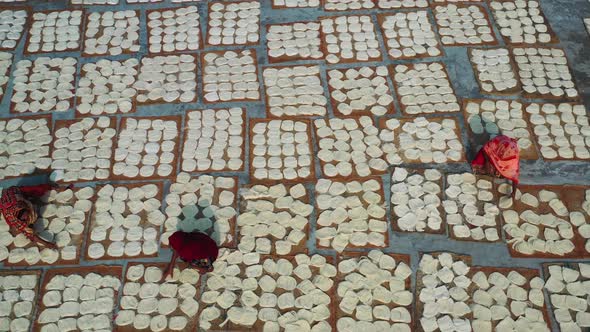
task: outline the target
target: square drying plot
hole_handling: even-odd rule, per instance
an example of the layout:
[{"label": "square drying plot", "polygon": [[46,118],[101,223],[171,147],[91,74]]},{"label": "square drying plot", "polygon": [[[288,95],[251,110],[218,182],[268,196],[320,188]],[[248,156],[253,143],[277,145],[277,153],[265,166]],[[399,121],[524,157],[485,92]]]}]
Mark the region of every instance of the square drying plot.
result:
[{"label": "square drying plot", "polygon": [[322,32],[322,36],[326,55],[325,59],[329,64],[357,62],[381,61],[382,56],[376,36],[375,27],[370,16],[366,15],[352,15],[350,16],[337,16],[320,18]]},{"label": "square drying plot", "polygon": [[52,119],[50,115],[44,116],[24,117],[0,120],[0,179],[5,179],[44,172],[48,172],[52,161],[50,154],[50,146],[53,139],[52,134]]},{"label": "square drying plot", "polygon": [[328,70],[327,75],[332,107],[337,115],[348,116],[356,116],[367,115],[382,116],[388,113],[394,113],[393,97],[387,79],[389,73],[386,66],[379,66],[377,67],[358,67],[346,69],[336,69]]},{"label": "square drying plot", "polygon": [[267,114],[270,117],[300,117],[325,116],[327,112],[327,99],[324,93],[324,88],[321,79],[319,66],[286,66],[284,67],[268,67],[264,69],[263,75],[265,90]]},{"label": "square drying plot", "polygon": [[466,99],[464,102],[463,113],[466,120],[470,139],[477,151],[488,141],[492,138],[499,135],[505,135],[517,139],[520,151],[519,158],[530,160],[536,160],[539,156],[535,145],[531,128],[526,117],[525,105],[520,102],[515,100],[497,99]]},{"label": "square drying plot", "polygon": [[39,284],[41,274],[41,270],[32,270],[28,271],[4,271],[0,273],[0,294],[3,299],[0,305],[2,310],[2,318],[0,318],[0,324],[5,331],[18,331],[20,332],[29,331],[34,320],[33,309],[36,305],[38,300]]},{"label": "square drying plot", "polygon": [[539,150],[544,159],[551,160],[586,160],[590,159],[590,126],[585,106],[580,103],[533,103],[526,106],[526,111],[528,115],[527,121],[531,124]]},{"label": "square drying plot", "polygon": [[34,60],[21,60],[16,63],[13,75],[14,86],[11,101],[11,113],[23,113],[27,112],[34,113],[47,111],[66,112],[73,106],[74,96],[77,59],[72,57],[62,58],[39,57]]},{"label": "square drying plot", "polygon": [[323,7],[325,11],[339,11],[362,10],[369,10],[374,8],[375,4],[374,0],[348,0],[344,1],[336,0],[323,0]]},{"label": "square drying plot", "polygon": [[0,252],[4,252],[0,257],[4,261],[4,266],[18,266],[23,267],[35,265],[63,265],[78,264],[80,257],[86,223],[91,210],[94,189],[90,187],[78,188],[80,189],[51,190],[39,200],[39,216],[33,227],[41,238],[56,244],[57,249],[50,249],[32,242],[21,233],[13,237],[2,215],[0,219]]},{"label": "square drying plot", "polygon": [[41,287],[38,313],[35,323],[35,329],[69,331],[75,330],[100,329],[111,330],[113,327],[114,311],[116,307],[116,301],[121,286],[122,266],[118,265],[101,265],[91,268],[69,268],[53,269],[46,272]]},{"label": "square drying plot", "polygon": [[498,43],[492,30],[489,18],[485,8],[478,5],[447,4],[449,5],[438,5],[434,6],[433,10],[442,44],[446,46],[473,45],[494,45]]},{"label": "square drying plot", "polygon": [[[339,331],[349,331],[362,328],[371,328],[377,331],[410,331],[413,325],[412,314],[412,306],[414,299],[411,284],[410,256],[406,255],[384,253],[379,250],[371,250],[368,255],[357,253],[346,253],[341,256],[338,266],[337,283],[338,290],[337,294],[336,325]],[[388,277],[380,278],[374,276],[381,275]],[[364,297],[362,301],[358,301],[360,297]]]},{"label": "square drying plot", "polygon": [[83,56],[109,55],[113,56],[123,54],[134,54],[140,50],[139,38],[140,24],[139,11],[127,10],[125,11],[109,11],[88,13],[86,20],[86,28],[84,32],[84,43]]},{"label": "square drying plot", "polygon": [[588,327],[589,323],[589,313],[588,304],[586,298],[586,286],[590,278],[590,264],[584,263],[547,263],[543,264],[543,272],[547,279],[545,286],[549,294],[552,309],[552,313],[561,331],[576,330],[582,330]]},{"label": "square drying plot", "polygon": [[418,117],[413,118],[389,119],[381,123],[381,131],[380,136],[383,140],[383,151],[386,151],[388,162],[393,164],[408,163],[446,163],[461,162],[466,160],[459,127],[456,118],[429,117],[431,118]]},{"label": "square drying plot", "polygon": [[8,84],[11,69],[13,61],[13,55],[8,52],[4,52],[0,51],[0,100],[4,96],[5,90]]},{"label": "square drying plot", "polygon": [[133,263],[128,265],[117,317],[113,320],[117,331],[135,331],[139,330],[166,331],[191,331],[195,329],[197,313],[199,309],[199,289],[201,285],[199,273],[194,269],[182,263],[182,269],[174,268],[172,276],[164,279],[165,263],[153,264]]},{"label": "square drying plot", "polygon": [[[514,331],[520,331],[531,329],[542,331],[549,331],[550,323],[545,302],[543,291],[545,284],[537,269],[521,269],[473,266],[470,271],[469,276],[473,283],[472,288],[469,293],[469,297],[472,301],[473,320],[472,325],[474,331],[487,331],[492,330],[492,326],[505,327]],[[495,314],[490,315],[491,311]]]},{"label": "square drying plot", "polygon": [[[472,311],[468,292],[472,286],[472,281],[469,277],[471,266],[471,257],[444,252],[436,252],[434,253],[421,253],[416,279],[416,314],[415,318],[417,331],[472,331]],[[449,306],[445,310],[445,303]]]},{"label": "square drying plot", "polygon": [[14,50],[19,42],[27,25],[29,18],[29,9],[25,7],[17,7],[13,8],[0,9],[0,50]]},{"label": "square drying plot", "polygon": [[392,173],[391,180],[391,198],[392,220],[392,226],[395,231],[402,232],[414,232],[438,234],[446,234],[446,224],[443,217],[442,199],[443,179],[443,173],[436,169],[424,169],[395,167]]},{"label": "square drying plot", "polygon": [[318,60],[324,58],[324,52],[322,48],[320,34],[320,22],[315,21],[309,22],[298,22],[285,24],[267,25],[267,32],[266,36],[269,61],[270,63],[300,60]]},{"label": "square drying plot", "polygon": [[315,174],[312,154],[311,125],[308,120],[284,120],[250,119],[250,143],[250,178],[259,182],[273,182],[277,180],[285,182],[302,182],[309,181],[315,178]]},{"label": "square drying plot", "polygon": [[271,186],[252,185],[240,191],[240,214],[237,219],[238,249],[242,253],[253,252],[261,254],[291,255],[298,253],[307,252],[307,241],[309,237],[309,219],[314,207],[310,203],[310,195],[302,184],[288,186],[279,184]]},{"label": "square drying plot", "polygon": [[76,113],[77,117],[90,116],[111,115],[121,113],[128,113],[135,112],[135,98],[137,94],[137,90],[133,87],[137,79],[139,68],[139,60],[132,58],[122,61],[102,59],[94,63],[85,63],[81,68],[82,73],[76,91],[77,102]]},{"label": "square drying plot", "polygon": [[308,8],[319,7],[320,5],[320,0],[272,0],[272,8],[275,9],[279,9],[300,8]]},{"label": "square drying plot", "polygon": [[145,257],[157,257],[160,227],[164,223],[166,216],[160,211],[163,194],[162,184],[138,184],[112,185],[108,184],[96,188],[97,195],[94,204],[88,233],[86,241],[85,254],[86,260],[112,260]]},{"label": "square drying plot", "polygon": [[256,1],[244,1],[240,2],[213,2],[209,3],[208,18],[207,43],[210,46],[223,45],[223,46],[232,45],[254,45],[258,43],[260,38],[260,2]]},{"label": "square drying plot", "polygon": [[348,248],[377,248],[386,247],[389,243],[384,191],[382,180],[378,177],[369,177],[341,182],[323,179],[318,180],[315,186],[316,207],[317,209],[316,233],[317,248],[330,248],[340,252]]},{"label": "square drying plot", "polygon": [[245,161],[246,113],[242,108],[231,108],[229,109],[211,109],[188,111],[185,120],[185,133],[182,151],[182,161],[181,168],[183,172],[229,171],[238,171],[243,170]]},{"label": "square drying plot", "polygon": [[154,10],[148,11],[147,18],[149,53],[168,53],[190,51],[194,51],[202,49],[202,44],[198,8],[195,6],[185,6],[187,7]]},{"label": "square drying plot", "polygon": [[457,97],[452,86],[444,63],[434,62],[432,63],[419,63],[403,65],[394,65],[392,75],[393,81],[400,103],[402,110],[405,114],[411,115],[423,113],[435,113],[460,112],[460,107]]},{"label": "square drying plot", "polygon": [[136,99],[139,104],[174,103],[188,103],[197,101],[197,84],[196,80],[197,62],[196,56],[185,54],[177,55],[146,57],[142,58],[141,62],[139,75],[133,87],[137,90],[137,95]]},{"label": "square drying plot", "polygon": [[24,50],[24,54],[39,53],[73,51],[79,51],[81,47],[82,23],[84,15],[84,11],[80,10],[62,10],[60,11],[48,11],[34,12],[32,15],[32,22],[28,32],[28,38]]},{"label": "square drying plot", "polygon": [[424,8],[428,8],[428,0],[377,0],[377,7],[380,9],[405,9]]},{"label": "square drying plot", "polygon": [[576,99],[580,96],[570,70],[565,52],[560,48],[552,48],[536,47],[534,48],[513,48],[512,53],[518,69],[521,84],[524,91],[523,96],[530,99],[538,98],[549,99]]},{"label": "square drying plot", "polygon": [[492,12],[505,43],[521,45],[526,44],[530,45],[537,44],[558,43],[559,40],[557,36],[552,30],[547,19],[544,15],[539,0],[520,1],[516,0],[491,0],[489,4]]},{"label": "square drying plot", "polygon": [[459,173],[457,174],[447,174],[446,179],[446,186],[443,204],[446,222],[449,229],[449,234],[451,238],[458,240],[493,242],[500,241],[500,226],[499,217],[500,211],[497,205],[499,197],[492,178],[479,176],[479,179],[471,173]]},{"label": "square drying plot", "polygon": [[235,236],[236,232],[235,227],[237,209],[238,181],[237,177],[225,177],[205,175],[193,176],[181,171],[170,186],[170,190],[165,198],[167,206],[165,212],[167,218],[164,227],[164,232],[161,237],[162,245],[168,246],[170,236],[178,230],[186,232],[200,231],[209,235],[221,246],[226,247],[235,246],[236,241]]},{"label": "square drying plot", "polygon": [[317,158],[319,158],[323,176],[329,178],[363,177],[385,173],[388,166],[385,161],[378,130],[371,117],[362,116],[358,118],[341,118],[319,119],[314,121],[318,146]]},{"label": "square drying plot", "polygon": [[260,85],[258,81],[256,53],[254,49],[249,49],[237,52],[233,51],[222,51],[203,53],[201,55],[201,62],[203,70],[203,97],[205,103],[209,103],[233,101],[255,101],[260,100]]},{"label": "square drying plot", "polygon": [[76,182],[108,179],[111,174],[113,147],[113,138],[117,135],[116,126],[116,119],[104,117],[96,118],[86,118],[79,120],[56,120],[53,144],[51,169],[56,173],[56,181],[67,182]]},{"label": "square drying plot", "polygon": [[588,207],[590,202],[589,187],[568,185],[559,186],[553,185],[519,185],[514,199],[510,196],[512,192],[511,186],[505,182],[497,187],[498,192],[503,196],[499,202],[504,224],[503,228],[510,253],[513,257],[539,258],[586,257],[590,250],[586,239],[590,237],[586,223],[586,218],[590,215]]},{"label": "square drying plot", "polygon": [[131,118],[127,117],[122,119],[117,138],[117,145],[114,155],[112,173],[113,178],[120,179],[142,179],[165,178],[175,174],[178,156],[179,135],[181,123],[181,116],[161,116],[157,117]]},{"label": "square drying plot", "polygon": [[274,256],[251,253],[243,254],[239,251],[223,250],[214,264],[214,271],[209,274],[201,299],[202,306],[199,315],[199,327],[204,330],[236,331],[250,329],[260,331],[264,329],[279,330],[284,326],[284,330],[301,329],[294,315],[307,315],[306,322],[313,331],[335,331],[334,324],[333,300],[336,288],[334,282],[337,271],[333,258],[319,255],[309,255],[301,253],[294,256]]},{"label": "square drying plot", "polygon": [[384,40],[390,59],[408,59],[430,57],[440,56],[444,55],[441,45],[431,23],[427,10],[410,12],[400,12],[392,14],[382,14],[378,15],[378,21],[384,36]]},{"label": "square drying plot", "polygon": [[493,94],[513,94],[520,93],[521,89],[518,78],[514,70],[514,64],[510,56],[508,48],[488,48],[484,49],[472,48],[468,52],[472,66],[482,93]]}]

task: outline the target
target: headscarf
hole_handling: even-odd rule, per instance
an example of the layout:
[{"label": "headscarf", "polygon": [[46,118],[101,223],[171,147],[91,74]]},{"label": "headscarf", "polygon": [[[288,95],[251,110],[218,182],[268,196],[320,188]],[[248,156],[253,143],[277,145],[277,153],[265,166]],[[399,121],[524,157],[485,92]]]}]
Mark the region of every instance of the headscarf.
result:
[{"label": "headscarf", "polygon": [[517,140],[504,135],[500,135],[487,142],[483,148],[488,158],[497,171],[504,177],[512,181],[517,184],[519,183],[519,149]]}]

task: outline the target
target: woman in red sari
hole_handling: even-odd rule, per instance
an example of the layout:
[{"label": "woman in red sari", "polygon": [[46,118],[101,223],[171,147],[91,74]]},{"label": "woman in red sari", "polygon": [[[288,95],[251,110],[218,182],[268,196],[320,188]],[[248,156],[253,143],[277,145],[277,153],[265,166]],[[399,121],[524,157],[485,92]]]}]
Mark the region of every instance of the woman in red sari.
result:
[{"label": "woman in red sari", "polygon": [[177,231],[170,236],[169,243],[173,253],[171,260],[165,272],[165,277],[172,274],[176,261],[179,258],[187,263],[192,267],[197,269],[199,273],[204,274],[213,270],[212,263],[218,258],[218,247],[215,241],[205,234],[197,231],[193,232],[187,232]]},{"label": "woman in red sari", "polygon": [[505,178],[512,181],[512,196],[514,197],[519,180],[519,148],[516,140],[507,136],[501,135],[489,140],[475,157],[471,164],[474,173],[492,176],[492,177]]}]

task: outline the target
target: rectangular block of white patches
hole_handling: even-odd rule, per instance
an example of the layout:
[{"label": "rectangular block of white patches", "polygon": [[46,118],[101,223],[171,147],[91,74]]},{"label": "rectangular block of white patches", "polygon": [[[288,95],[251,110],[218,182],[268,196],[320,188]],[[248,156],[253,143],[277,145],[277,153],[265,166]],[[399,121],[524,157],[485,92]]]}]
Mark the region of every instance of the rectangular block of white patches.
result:
[{"label": "rectangular block of white patches", "polygon": [[390,58],[395,59],[415,58],[441,56],[443,52],[437,37],[435,33],[426,10],[421,11],[409,12],[402,12],[394,14],[380,16],[379,20],[381,28],[384,34],[386,44]]},{"label": "rectangular block of white patches", "polygon": [[196,80],[197,60],[195,56],[186,54],[177,55],[146,57],[141,59],[140,73],[134,87],[138,91],[137,102],[141,104],[158,103],[170,103],[179,102],[183,103],[194,102],[197,98],[196,92],[197,84]]},{"label": "rectangular block of white patches", "polygon": [[148,12],[147,17],[149,51],[151,53],[170,53],[178,51],[194,51],[202,48],[201,44],[200,17],[197,6],[188,6],[175,9],[153,10]]},{"label": "rectangular block of white patches", "polygon": [[446,178],[445,200],[443,202],[443,206],[446,213],[446,221],[448,225],[450,234],[453,238],[493,242],[500,240],[499,227],[499,221],[498,217],[500,213],[498,206],[493,183],[488,179],[477,179],[472,173],[461,173],[459,174],[448,174]]},{"label": "rectangular block of white patches", "polygon": [[269,60],[271,62],[277,62],[309,59],[310,60],[323,59],[324,53],[321,47],[320,30],[320,22],[299,22],[287,24],[275,25],[267,25],[267,45]]},{"label": "rectangular block of white patches", "polygon": [[28,331],[34,321],[33,314],[33,309],[37,302],[40,276],[40,271],[6,271],[0,274],[0,296],[3,300],[1,303],[3,316],[0,320],[3,329],[7,331]]},{"label": "rectangular block of white patches", "polygon": [[85,33],[83,54],[88,55],[119,55],[123,53],[128,54],[138,52],[140,49],[139,39],[140,21],[138,11],[128,10],[124,11],[117,11],[113,12],[109,11],[100,13],[96,12],[88,14]]},{"label": "rectangular block of white patches", "polygon": [[393,67],[393,80],[403,112],[406,114],[435,113],[456,112],[460,111],[460,106],[451,83],[444,64],[437,62],[431,63],[419,63],[404,65],[397,65]]},{"label": "rectangular block of white patches", "polygon": [[89,236],[86,243],[86,257],[90,259],[115,259],[123,257],[146,257],[156,255],[159,248],[158,242],[159,238],[159,229],[166,219],[160,209],[162,198],[162,190],[161,185],[153,184],[142,184],[115,186],[108,184],[97,189],[97,198],[94,205]]},{"label": "rectangular block of white patches", "polygon": [[35,325],[44,330],[55,328],[69,331],[74,330],[100,329],[111,330],[113,326],[115,304],[121,283],[120,279],[122,266],[102,266],[99,273],[91,272],[89,273],[80,269],[65,271],[61,270],[51,271],[45,277],[47,282],[41,292],[42,296],[39,306],[39,314]]},{"label": "rectangular block of white patches", "polygon": [[300,120],[251,120],[250,126],[251,130],[250,141],[250,173],[253,179],[268,181],[279,180],[299,181],[311,179],[314,173],[314,168],[312,160],[310,125],[308,121]]},{"label": "rectangular block of white patches", "polygon": [[51,117],[30,117],[28,118],[19,118],[5,119],[0,121],[0,143],[4,147],[0,153],[0,179],[32,174],[38,171],[45,171],[49,169],[52,161],[49,153],[52,136],[51,130],[52,126],[51,121]]},{"label": "rectangular block of white patches", "polygon": [[196,325],[196,317],[199,310],[199,303],[195,300],[199,297],[200,277],[196,269],[186,267],[182,269],[174,268],[172,276],[164,279],[165,264],[134,264],[127,268],[126,277],[123,289],[123,295],[120,302],[120,309],[114,322],[119,328],[132,328],[138,330],[148,329],[162,331],[185,331]]},{"label": "rectangular block of white patches", "polygon": [[272,4],[273,8],[283,9],[288,8],[300,8],[319,7],[321,1],[317,0],[272,0]]},{"label": "rectangular block of white patches", "polygon": [[358,248],[386,247],[388,243],[386,213],[383,186],[380,178],[367,178],[356,181],[341,182],[319,179],[315,187],[316,195],[316,204],[318,211],[316,238],[319,247],[328,248],[341,252],[349,247]]},{"label": "rectangular block of white patches", "polygon": [[210,109],[187,112],[185,139],[182,152],[182,171],[189,172],[219,171],[226,170],[235,171],[244,169],[244,144],[246,132],[244,109],[238,108],[229,109]]},{"label": "rectangular block of white patches", "polygon": [[[469,256],[460,256],[448,253],[434,253],[432,254],[422,254],[417,274],[416,295],[417,300],[416,307],[416,319],[423,331],[445,331],[449,330],[462,331],[471,331],[471,309],[469,305],[469,298],[465,296],[473,281],[467,276],[470,270],[471,260]],[[451,303],[452,310],[443,310],[442,303]],[[456,295],[459,299],[455,300]]]},{"label": "rectangular block of white patches", "polygon": [[260,30],[260,3],[257,1],[244,1],[242,2],[213,2],[209,4],[207,43],[210,45],[248,45],[257,44],[259,40]]},{"label": "rectangular block of white patches", "polygon": [[524,92],[524,96],[529,98],[568,99],[576,99],[579,95],[570,70],[565,52],[560,48],[544,48],[540,47],[536,48],[514,48],[512,51],[519,73],[520,80]]},{"label": "rectangular block of white patches", "polygon": [[65,51],[75,51],[80,49],[81,41],[82,20],[85,12],[81,10],[64,10],[62,11],[40,12],[35,12],[31,15],[33,20],[29,30],[29,34],[25,50],[25,53],[60,52]]},{"label": "rectangular block of white patches", "polygon": [[13,89],[13,94],[11,100],[12,109],[18,113],[30,112],[35,113],[45,111],[67,112],[73,103],[77,60],[71,57],[61,58],[40,57],[32,61],[30,60],[21,60],[17,62],[13,74],[15,83]]},{"label": "rectangular block of white patches", "polygon": [[435,6],[433,10],[438,27],[438,32],[441,37],[441,41],[443,45],[468,45],[497,44],[497,42],[484,8],[477,5],[458,5],[451,4],[444,6]]},{"label": "rectangular block of white patches", "polygon": [[547,103],[534,103],[527,106],[528,120],[532,125],[541,154],[544,158],[549,160],[556,159],[579,159],[586,160],[590,159],[590,126],[586,109],[583,104],[575,103],[561,103],[557,104]]},{"label": "rectangular block of white patches", "polygon": [[377,0],[377,7],[381,9],[399,9],[420,8],[428,8],[428,0]]},{"label": "rectangular block of white patches", "polygon": [[175,172],[178,147],[180,117],[171,116],[162,118],[124,118],[122,121],[119,135],[117,137],[117,146],[114,156],[113,175],[122,178],[140,178],[167,177]]},{"label": "rectangular block of white patches", "polygon": [[24,9],[5,9],[0,11],[0,29],[4,32],[0,34],[0,50],[11,50],[15,49],[23,34],[24,29],[30,14]]},{"label": "rectangular block of white patches", "polygon": [[545,287],[549,293],[553,314],[561,331],[569,329],[578,330],[582,330],[590,325],[590,314],[585,295],[590,277],[590,265],[586,263],[559,263],[557,264],[548,264],[544,266],[545,275],[548,277]]},{"label": "rectangular block of white patches", "polygon": [[4,94],[8,81],[9,81],[10,69],[12,65],[12,60],[13,58],[11,53],[5,52],[0,52],[0,98],[2,98]]},{"label": "rectangular block of white patches", "polygon": [[237,53],[233,51],[219,52],[212,52],[202,54],[204,101],[208,103],[231,101],[251,101],[260,99],[259,85],[257,71],[256,52],[253,50],[244,50]]},{"label": "rectangular block of white patches", "polygon": [[235,220],[237,205],[237,194],[238,182],[236,177],[214,177],[207,175],[192,177],[187,173],[182,172],[177,175],[175,182],[170,187],[170,191],[165,198],[167,205],[165,212],[167,218],[164,225],[165,233],[162,234],[161,241],[162,245],[169,245],[168,238],[177,230],[188,232],[198,231],[206,233],[220,245],[227,246],[235,245]]},{"label": "rectangular block of white patches", "polygon": [[309,230],[309,217],[313,210],[313,206],[309,204],[309,195],[301,184],[287,187],[281,183],[270,187],[257,185],[242,189],[241,198],[243,203],[237,220],[238,232],[238,250],[245,253],[250,252],[256,252],[262,254],[270,254],[285,255],[297,253],[305,248]]},{"label": "rectangular block of white patches", "polygon": [[[371,250],[366,257],[352,254],[344,254],[338,265],[339,278],[337,291],[338,297],[338,312],[336,326],[339,331],[367,328],[372,328],[376,331],[411,331],[412,322],[412,305],[414,298],[411,287],[411,272],[409,256],[393,254],[385,254],[377,250]],[[385,278],[374,278],[380,274],[389,276]],[[359,301],[359,296],[366,296],[363,301]]]},{"label": "rectangular block of white patches", "polygon": [[3,216],[0,219],[0,237],[1,241],[0,249],[8,247],[8,256],[3,255],[7,266],[51,265],[56,263],[61,264],[77,264],[80,258],[78,252],[82,244],[87,218],[90,212],[94,195],[94,188],[86,187],[74,191],[70,189],[59,191],[52,190],[41,199],[42,202],[39,207],[39,217],[35,224],[35,228],[41,238],[56,244],[57,249],[52,249],[32,243],[22,232],[13,238]]},{"label": "rectangular block of white patches", "polygon": [[214,270],[209,274],[205,288],[200,300],[205,305],[199,316],[199,327],[204,330],[227,329],[227,323],[237,329],[247,329],[254,325],[267,330],[288,330],[301,328],[295,317],[306,315],[305,321],[313,331],[327,332],[332,330],[331,322],[333,318],[333,293],[335,289],[334,281],[337,271],[331,259],[328,261],[325,256],[301,254],[284,258],[253,253],[243,254],[238,251],[223,249],[214,265]]},{"label": "rectangular block of white patches", "polygon": [[115,129],[116,123],[113,119],[106,117],[100,117],[98,118],[85,118],[81,120],[62,120],[56,123],[55,138],[53,142],[52,159],[51,167],[54,171],[58,170],[56,177],[56,181],[74,182],[79,181],[89,181],[95,179],[106,179],[110,176],[111,160],[113,152],[113,139],[117,133]]},{"label": "rectangular block of white patches", "polygon": [[394,109],[393,98],[388,84],[386,79],[389,75],[387,67],[383,66],[377,67],[359,67],[342,70],[330,70],[327,72],[328,76],[328,83],[332,100],[332,105],[336,112],[344,116],[367,115],[383,116],[387,113],[392,113]]},{"label": "rectangular block of white patches", "polygon": [[458,134],[459,132],[457,121],[452,118],[429,118],[420,117],[413,119],[409,118],[400,120],[396,119],[391,119],[385,122],[386,127],[380,132],[381,137],[395,138],[393,142],[387,144],[393,144],[393,148],[389,147],[387,159],[392,163],[399,164],[401,160],[411,163],[429,163],[433,162],[437,163],[456,162],[465,160],[464,151],[464,147]]},{"label": "rectangular block of white patches", "polygon": [[137,94],[137,90],[133,88],[138,72],[140,62],[136,59],[132,58],[124,61],[119,61],[103,59],[93,63],[87,63],[82,66],[82,75],[79,81],[76,91],[77,102],[76,111],[82,115],[99,115],[134,112],[135,108],[135,98]]},{"label": "rectangular block of white patches", "polygon": [[374,8],[375,4],[373,0],[351,0],[347,1],[331,0],[324,0],[324,9],[327,11],[337,11],[358,10],[362,10],[360,9],[366,10]]},{"label": "rectangular block of white patches", "polygon": [[342,16],[322,18],[321,23],[324,43],[326,43],[326,49],[328,53],[326,56],[326,61],[332,64],[342,62],[355,62],[378,61],[382,58],[375,32],[375,28],[370,16]]},{"label": "rectangular block of white patches", "polygon": [[295,117],[300,116],[324,116],[326,112],[327,99],[324,94],[324,90],[320,76],[320,70],[319,66],[294,66],[292,67],[269,67],[264,69],[263,75],[267,101],[267,109],[271,116],[276,117],[291,116]]},{"label": "rectangular block of white patches", "polygon": [[490,7],[498,25],[499,31],[507,43],[516,44],[541,44],[557,42],[557,39],[552,31],[550,26],[541,9],[540,1],[535,0],[523,1],[501,0],[491,0]]},{"label": "rectangular block of white patches", "polygon": [[524,105],[518,101],[510,100],[497,100],[487,99],[485,100],[466,100],[464,110],[466,115],[466,119],[470,129],[477,137],[482,137],[492,138],[499,135],[505,135],[517,139],[518,145],[521,150],[520,158],[527,159],[537,159],[538,155],[533,140],[532,133],[525,118]]},{"label": "rectangular block of white patches", "polygon": [[518,92],[518,82],[511,60],[508,49],[504,48],[493,48],[491,49],[472,49],[469,51],[470,59],[476,70],[479,85],[483,93],[511,93]]},{"label": "rectangular block of white patches", "polygon": [[383,173],[387,170],[387,164],[383,158],[383,153],[379,136],[379,132],[371,118],[366,115],[359,118],[343,118],[319,119],[314,121],[319,148],[317,156],[320,160],[323,176],[333,178],[355,176],[363,177]]},{"label": "rectangular block of white patches", "polygon": [[442,195],[442,181],[443,175],[441,171],[434,169],[413,169],[409,168],[395,167],[391,179],[391,201],[392,205],[394,229],[409,232],[446,233],[445,224],[443,220],[442,207],[441,201]]}]

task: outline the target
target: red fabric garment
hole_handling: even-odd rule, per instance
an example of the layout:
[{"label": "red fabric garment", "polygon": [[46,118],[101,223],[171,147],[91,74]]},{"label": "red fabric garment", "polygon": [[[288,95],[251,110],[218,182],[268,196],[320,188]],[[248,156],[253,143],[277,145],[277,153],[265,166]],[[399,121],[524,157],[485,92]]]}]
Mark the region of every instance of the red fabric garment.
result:
[{"label": "red fabric garment", "polygon": [[30,223],[29,221],[24,221],[18,218],[20,212],[24,209],[29,209],[29,205],[25,202],[30,198],[37,198],[42,196],[51,189],[50,185],[44,184],[45,185],[27,186],[18,187],[14,186],[3,191],[0,200],[0,210],[7,224],[18,232],[23,234],[28,238],[32,240],[34,235],[31,228],[29,227]]},{"label": "red fabric garment", "polygon": [[215,261],[218,256],[218,247],[214,240],[204,233],[196,232],[186,233],[188,232],[177,231],[170,236],[169,241],[170,245],[184,261],[189,261],[208,258],[213,262]]},{"label": "red fabric garment", "polygon": [[484,165],[486,157],[499,174],[517,184],[519,183],[519,151],[518,144],[516,140],[507,136],[500,135],[487,142],[472,162],[472,165],[477,166]]}]

